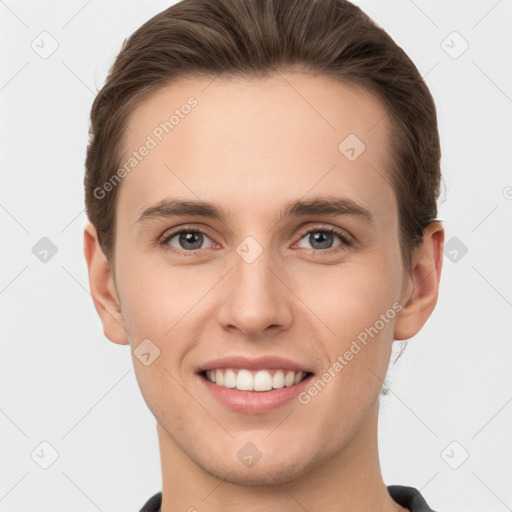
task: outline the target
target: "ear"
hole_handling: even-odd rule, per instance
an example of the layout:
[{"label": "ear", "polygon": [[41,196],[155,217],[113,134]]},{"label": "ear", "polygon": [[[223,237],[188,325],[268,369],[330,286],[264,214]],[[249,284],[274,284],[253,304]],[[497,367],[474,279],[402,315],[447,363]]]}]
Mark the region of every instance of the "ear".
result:
[{"label": "ear", "polygon": [[412,270],[405,280],[401,300],[403,308],[396,317],[394,333],[394,338],[398,340],[404,340],[412,337],[419,332],[431,314],[437,302],[439,285],[443,261],[444,229],[438,221],[434,221],[426,227],[421,244],[414,251],[412,259]]},{"label": "ear", "polygon": [[114,343],[123,344],[128,344],[128,339],[121,313],[118,299],[110,266],[101,248],[98,240],[96,228],[89,222],[84,230],[84,253],[88,268],[89,278],[89,284],[94,305],[103,325],[103,330],[106,337]]}]

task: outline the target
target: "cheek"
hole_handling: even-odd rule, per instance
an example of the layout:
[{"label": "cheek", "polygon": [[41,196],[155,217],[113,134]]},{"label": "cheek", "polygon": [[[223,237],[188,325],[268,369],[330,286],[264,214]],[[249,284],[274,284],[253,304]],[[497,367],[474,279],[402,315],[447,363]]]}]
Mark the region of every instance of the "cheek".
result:
[{"label": "cheek", "polygon": [[[175,271],[171,272],[168,267],[150,264],[149,259],[126,257],[119,265],[119,270],[118,274],[121,285],[120,289],[123,312],[129,319],[131,334],[135,337],[142,338],[154,336],[159,339],[164,339],[166,334],[186,312],[190,308],[195,297],[194,286],[189,282],[193,272],[189,272],[188,281],[183,274]],[[188,290],[186,294],[183,290]]]},{"label": "cheek", "polygon": [[[342,395],[348,415],[351,406],[372,403],[381,387],[387,372],[393,339],[394,324],[397,312],[400,282],[399,269],[388,268],[388,259],[381,254],[377,257],[368,257],[364,264],[360,262],[338,267],[335,272],[333,266],[328,275],[317,274],[308,278],[300,295],[308,298],[307,305],[321,320],[326,329],[320,326],[318,330],[326,333],[321,339],[318,347],[325,353],[327,364],[323,380],[333,380],[332,393],[326,393],[323,399],[336,401]],[[312,322],[317,320],[310,314]]]},{"label": "cheek", "polygon": [[[400,284],[399,277],[395,270],[387,268],[384,259],[370,258],[363,265],[361,262],[320,269],[315,272],[309,272],[307,277],[298,288],[297,296],[302,297],[314,316],[320,319],[333,339],[345,340],[355,337],[366,328],[373,326],[378,319],[390,309],[399,297]],[[390,328],[391,321],[382,330],[387,332]],[[388,316],[394,314],[392,309]]]},{"label": "cheek", "polygon": [[[177,380],[181,381],[180,377],[168,363],[164,348],[159,357],[152,362],[149,366],[146,366],[139,361],[136,356],[133,356],[133,361],[137,382],[144,400],[148,407],[160,424],[165,425],[173,430],[178,429],[184,412],[190,407],[190,396],[183,392],[183,388],[178,384]],[[197,411],[197,415],[202,418],[201,413]]]}]

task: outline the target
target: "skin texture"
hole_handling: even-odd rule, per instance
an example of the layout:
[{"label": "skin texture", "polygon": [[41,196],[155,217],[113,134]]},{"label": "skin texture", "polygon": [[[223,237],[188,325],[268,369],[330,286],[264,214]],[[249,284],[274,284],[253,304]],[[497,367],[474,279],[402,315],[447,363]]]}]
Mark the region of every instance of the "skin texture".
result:
[{"label": "skin texture", "polygon": [[[387,177],[389,129],[385,108],[375,96],[359,88],[299,73],[278,73],[267,79],[201,78],[183,79],[158,91],[139,105],[130,119],[124,143],[126,157],[142,145],[155,128],[193,95],[199,103],[122,181],[118,198],[115,260],[111,269],[99,246],[95,229],[90,223],[84,230],[84,247],[92,296],[107,338],[117,344],[130,344],[133,351],[143,339],[150,339],[161,352],[149,367],[132,357],[141,392],[157,421],[163,480],[162,512],[195,508],[201,511],[327,511],[406,510],[391,499],[382,479],[378,454],[378,398],[388,367],[393,339],[408,339],[421,329],[436,305],[442,263],[443,227],[436,221],[427,228],[422,244],[414,253],[411,272],[405,272],[400,261],[397,202]],[[371,326],[396,303],[406,306],[306,405],[294,400],[267,414],[238,414],[220,405],[205,389],[193,369],[209,360],[228,355],[279,355],[304,364],[319,377],[346,351],[359,333]],[[374,219],[372,225],[353,215],[307,215],[279,220],[280,209],[289,201],[327,195],[346,197],[368,208]],[[225,221],[192,216],[152,219],[138,225],[140,212],[166,198],[210,201],[230,211]],[[159,238],[183,227],[199,229],[206,233],[193,250],[179,243],[179,235],[166,243],[178,252],[174,253],[158,244]],[[348,134],[356,134],[367,148],[355,161],[349,161],[337,148]],[[248,235],[255,239],[264,252],[249,264],[235,250]],[[326,234],[328,246],[315,243],[314,232],[338,226],[353,239],[348,247],[335,235]],[[263,455],[250,469],[240,462],[236,453],[250,441]]]}]

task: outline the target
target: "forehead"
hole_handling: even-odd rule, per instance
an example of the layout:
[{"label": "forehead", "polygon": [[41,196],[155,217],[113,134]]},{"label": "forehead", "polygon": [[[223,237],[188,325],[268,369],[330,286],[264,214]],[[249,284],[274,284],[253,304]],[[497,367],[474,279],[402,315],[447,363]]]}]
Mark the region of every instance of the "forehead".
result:
[{"label": "forehead", "polygon": [[394,195],[389,184],[387,167],[389,160],[389,131],[386,110],[378,98],[361,87],[343,84],[327,78],[296,73],[279,73],[267,78],[189,77],[165,86],[138,105],[129,118],[123,144],[122,166],[132,159],[133,166],[128,165],[118,199],[117,214],[134,221],[143,209],[169,196],[228,203],[231,211],[254,213],[255,209],[262,213],[265,206],[279,208],[282,202],[304,196],[311,190],[317,193],[339,191],[352,198],[384,208],[394,202]]}]

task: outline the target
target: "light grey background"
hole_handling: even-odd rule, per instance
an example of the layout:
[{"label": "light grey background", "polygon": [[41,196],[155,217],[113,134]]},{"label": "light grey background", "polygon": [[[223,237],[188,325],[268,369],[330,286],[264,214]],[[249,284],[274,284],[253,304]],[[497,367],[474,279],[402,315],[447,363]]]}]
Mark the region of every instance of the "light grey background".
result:
[{"label": "light grey background", "polygon": [[[86,221],[83,196],[84,163],[90,105],[124,39],[145,21],[173,3],[168,1],[30,1],[0,0],[0,49],[1,157],[0,220],[2,244],[0,267],[1,342],[0,373],[0,508],[1,512],[49,511],[136,511],[162,485],[155,421],[139,393],[128,348],[106,340],[89,294],[82,235]],[[512,243],[512,69],[512,1],[361,0],[356,2],[408,52],[429,85],[438,109],[445,183],[438,216],[443,219],[450,250],[445,256],[438,306],[420,334],[406,342],[395,342],[395,353],[407,344],[405,352],[390,372],[391,391],[382,399],[379,438],[385,483],[418,487],[434,510],[441,512],[500,512],[512,509],[512,373],[509,368],[512,360]],[[45,236],[58,248],[45,264],[31,250]],[[41,443],[48,442],[59,456],[47,470],[39,465],[51,462],[52,448]],[[51,56],[40,54],[51,49],[55,39],[59,46]],[[460,56],[465,40],[470,46]]]}]

